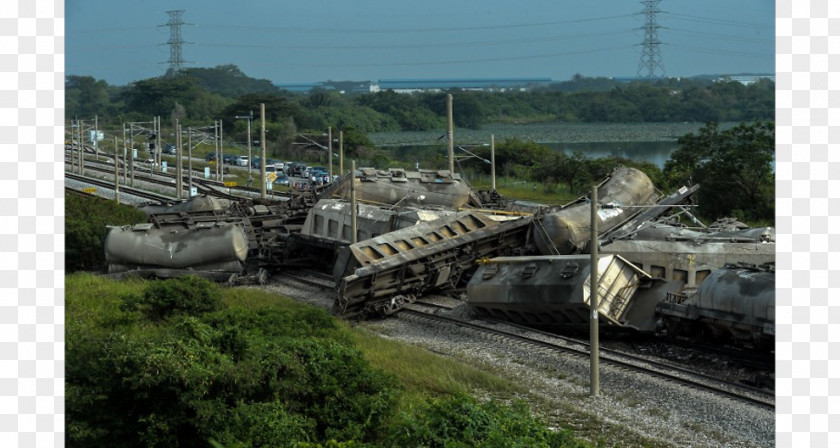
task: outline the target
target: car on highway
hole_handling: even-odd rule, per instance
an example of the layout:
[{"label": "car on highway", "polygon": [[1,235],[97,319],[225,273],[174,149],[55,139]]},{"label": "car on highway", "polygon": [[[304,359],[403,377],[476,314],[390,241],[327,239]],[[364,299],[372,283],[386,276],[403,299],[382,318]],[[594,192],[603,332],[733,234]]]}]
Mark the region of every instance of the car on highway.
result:
[{"label": "car on highway", "polygon": [[272,184],[276,185],[290,186],[290,181],[287,175],[281,171],[276,171],[277,177]]}]

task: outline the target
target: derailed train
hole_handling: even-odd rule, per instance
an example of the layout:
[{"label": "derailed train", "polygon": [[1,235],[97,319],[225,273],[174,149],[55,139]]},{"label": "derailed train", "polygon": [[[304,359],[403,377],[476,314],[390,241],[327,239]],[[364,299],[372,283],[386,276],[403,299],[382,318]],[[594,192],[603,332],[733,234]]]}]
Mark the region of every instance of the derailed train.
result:
[{"label": "derailed train", "polygon": [[[560,208],[495,200],[493,209],[481,209],[481,197],[448,172],[420,172],[361,170],[362,175],[343,180],[321,195],[341,197],[321,200],[312,206],[300,198],[280,204],[226,204],[151,213],[149,224],[111,230],[105,243],[110,272],[135,272],[164,276],[195,272],[215,278],[255,276],[262,281],[270,271],[292,266],[318,266],[333,273],[338,286],[335,311],[342,314],[389,313],[425,294],[437,290],[467,291],[467,303],[481,313],[489,296],[468,285],[486,276],[490,265],[503,266],[500,257],[512,257],[503,263],[523,264],[519,257],[532,257],[529,263],[553,265],[530,273],[551,272],[548,276],[569,279],[579,276],[587,262],[563,260],[589,251],[589,202],[586,197]],[[665,307],[656,307],[668,297],[689,296],[701,285],[714,289],[715,273],[730,263],[745,262],[756,265],[773,262],[775,254],[772,229],[708,228],[689,229],[675,224],[673,211],[689,213],[683,205],[698,187],[685,188],[662,199],[646,175],[635,169],[619,168],[599,186],[598,241],[601,252],[640,273],[634,293],[626,296],[624,314],[611,316],[604,324],[646,330],[663,328]],[[506,286],[496,285],[497,295],[506,295],[508,319],[518,306],[521,317],[530,308],[547,325],[573,325],[568,317],[548,310],[559,305],[547,300],[559,294],[521,294],[525,287],[517,282],[523,273],[494,274]],[[384,204],[359,203],[357,243],[351,243],[350,207],[342,193],[352,180],[357,190]],[[666,321],[672,334],[676,317],[683,320],[698,313],[687,312]],[[548,283],[535,285],[548,292],[557,286]],[[480,267],[475,262],[494,258],[496,262]],[[209,237],[218,234],[223,236],[214,240],[210,251]],[[763,332],[773,330],[762,320]],[[582,301],[571,308],[580,313]],[[585,297],[576,292],[565,297]],[[542,302],[527,301],[542,296]],[[550,257],[551,262],[534,257]],[[668,212],[671,220],[661,219]],[[573,264],[579,267],[570,275]]]}]

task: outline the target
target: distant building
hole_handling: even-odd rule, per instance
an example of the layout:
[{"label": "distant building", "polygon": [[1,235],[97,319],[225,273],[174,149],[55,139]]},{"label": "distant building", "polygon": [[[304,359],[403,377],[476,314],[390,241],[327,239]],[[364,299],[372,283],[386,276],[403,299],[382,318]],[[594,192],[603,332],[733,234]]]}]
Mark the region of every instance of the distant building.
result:
[{"label": "distant building", "polygon": [[301,83],[279,84],[274,84],[275,87],[282,90],[286,90],[290,92],[309,92],[314,89],[317,88],[328,90],[333,90],[333,86],[326,85],[322,82],[317,82],[313,83]]},{"label": "distant building", "polygon": [[775,75],[768,74],[760,75],[745,75],[723,76],[715,80],[715,82],[736,81],[744,85],[749,85],[756,82],[761,79],[768,79],[775,83]]},{"label": "distant building", "polygon": [[553,81],[549,78],[454,78],[450,79],[383,79],[372,85],[370,91],[374,92],[391,90],[398,93],[435,92],[451,89],[457,89],[483,91],[494,91],[501,92],[514,90],[519,91],[525,91],[538,86],[546,86]]}]

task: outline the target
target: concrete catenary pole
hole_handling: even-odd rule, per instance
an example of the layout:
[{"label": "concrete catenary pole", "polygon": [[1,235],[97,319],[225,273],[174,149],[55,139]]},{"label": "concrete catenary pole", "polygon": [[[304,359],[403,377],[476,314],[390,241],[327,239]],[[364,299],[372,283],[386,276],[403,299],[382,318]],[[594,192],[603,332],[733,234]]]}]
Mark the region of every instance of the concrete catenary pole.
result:
[{"label": "concrete catenary pole", "polygon": [[223,122],[221,118],[218,122],[219,130],[219,137],[220,159],[219,159],[221,174],[221,180],[224,181],[224,158],[223,135]]},{"label": "concrete catenary pole", "polygon": [[79,148],[79,174],[83,176],[84,174],[84,152],[85,142],[83,137],[83,133],[84,121],[80,121],[79,136],[80,147]]},{"label": "concrete catenary pole", "polygon": [[216,180],[219,180],[219,166],[221,162],[219,155],[219,147],[218,142],[219,144],[218,133],[218,123],[214,120],[214,143],[215,165],[214,172]]},{"label": "concrete catenary pole", "polygon": [[490,150],[491,158],[491,190],[494,191],[496,190],[496,176],[495,153],[495,145],[494,136],[495,135],[491,134]]},{"label": "concrete catenary pole", "polygon": [[351,160],[350,187],[351,211],[351,228],[352,236],[351,240],[353,244],[357,243],[357,213],[358,215],[357,207],[355,191],[355,160]]},{"label": "concrete catenary pole", "polygon": [[446,99],[447,123],[448,158],[449,160],[449,170],[454,177],[454,130],[453,107],[453,98],[451,94],[447,94]]},{"label": "concrete catenary pole", "polygon": [[182,153],[183,149],[182,144],[182,129],[178,119],[176,119],[176,151],[176,199],[182,199],[183,180],[182,176],[183,172],[182,167]]},{"label": "concrete catenary pole", "polygon": [[248,142],[247,146],[248,150],[248,183],[250,187],[251,177],[252,155],[252,144],[251,129],[252,111],[249,111],[249,115],[247,119],[247,128]]},{"label": "concrete catenary pole", "polygon": [[[127,146],[125,122],[124,124],[123,122],[123,154],[126,154],[127,150],[126,144]],[[127,183],[127,179],[128,173],[126,168],[124,165],[123,170],[123,175],[124,183]],[[115,158],[116,156],[116,151],[115,153]]]},{"label": "concrete catenary pole", "polygon": [[591,195],[591,239],[590,243],[591,249],[590,297],[590,395],[594,397],[599,396],[599,349],[598,344],[599,340],[598,317],[599,297],[598,288],[599,282],[598,275],[598,238],[597,229],[598,215],[597,211],[598,207],[598,199],[597,186],[594,186]]},{"label": "concrete catenary pole", "polygon": [[114,180],[115,200],[118,205],[120,203],[119,196],[119,176],[118,153],[118,147],[117,138],[118,137],[114,136]]},{"label": "concrete catenary pole", "polygon": [[95,115],[94,124],[94,128],[93,145],[95,158],[98,158],[99,153],[98,148],[98,139],[99,141],[98,134],[99,134],[98,129],[98,114]]},{"label": "concrete catenary pole", "polygon": [[332,131],[331,127],[328,127],[328,144],[327,148],[328,152],[328,168],[329,172],[330,182],[332,182],[333,174],[332,140]]},{"label": "concrete catenary pole", "polygon": [[343,161],[344,157],[343,140],[343,130],[339,130],[339,171],[343,177],[344,174]]},{"label": "concrete catenary pole", "polygon": [[192,196],[193,181],[192,160],[192,145],[191,140],[192,132],[191,127],[188,127],[188,146],[187,144],[188,150],[188,183],[189,193],[188,197]]},{"label": "concrete catenary pole", "polygon": [[[130,123],[129,136],[129,146],[128,153],[124,161],[129,168],[130,182],[130,186],[134,188],[134,172],[133,159],[134,143],[133,139],[134,129],[134,123]],[[129,153],[132,156],[129,160]]]},{"label": "concrete catenary pole", "polygon": [[157,116],[156,125],[156,148],[154,158],[155,162],[155,166],[158,170],[162,170],[162,124],[160,116]]},{"label": "concrete catenary pole", "polygon": [[266,160],[265,126],[265,106],[263,102],[260,105],[260,122],[261,120],[260,137],[261,152],[260,171],[261,199],[266,199],[266,192],[267,188],[266,183],[266,172],[265,168]]}]

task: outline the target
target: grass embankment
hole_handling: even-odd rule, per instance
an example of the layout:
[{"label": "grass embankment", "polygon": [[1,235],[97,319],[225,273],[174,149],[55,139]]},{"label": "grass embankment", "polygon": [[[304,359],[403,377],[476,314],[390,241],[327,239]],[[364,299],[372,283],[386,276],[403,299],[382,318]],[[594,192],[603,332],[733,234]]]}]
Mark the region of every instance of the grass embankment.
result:
[{"label": "grass embankment", "polygon": [[[551,432],[519,400],[509,407],[492,402],[484,404],[467,394],[505,398],[528,393],[521,387],[488,371],[414,347],[388,340],[333,318],[325,311],[256,288],[224,288],[189,278],[163,281],[132,279],[114,281],[87,273],[75,273],[66,278],[68,438],[78,443],[130,440],[129,433],[141,433],[142,443],[175,443],[188,433],[191,440],[217,440],[228,446],[262,446],[254,440],[286,441],[272,446],[291,446],[289,437],[319,445],[332,439],[363,442],[362,446],[444,446],[447,440],[467,446],[521,446],[582,447],[567,431]],[[215,297],[212,307],[203,297]]]}]

